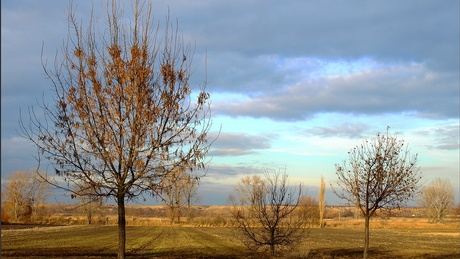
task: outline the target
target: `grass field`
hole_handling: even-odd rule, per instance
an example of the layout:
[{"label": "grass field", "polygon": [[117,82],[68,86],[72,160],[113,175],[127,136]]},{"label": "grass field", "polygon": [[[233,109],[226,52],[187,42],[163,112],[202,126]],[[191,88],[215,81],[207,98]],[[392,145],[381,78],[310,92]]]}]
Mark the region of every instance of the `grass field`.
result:
[{"label": "grass field", "polygon": [[[225,227],[147,226],[127,226],[127,258],[264,258],[262,254],[251,254],[232,231]],[[2,258],[101,258],[111,258],[115,256],[117,244],[117,226],[59,226],[22,229],[2,229],[1,234]],[[460,258],[460,237],[458,225],[454,224],[449,228],[389,228],[371,229],[371,236],[370,258]],[[312,228],[304,242],[299,246],[283,252],[281,256],[288,258],[360,258],[362,254],[363,232],[361,228]]]}]

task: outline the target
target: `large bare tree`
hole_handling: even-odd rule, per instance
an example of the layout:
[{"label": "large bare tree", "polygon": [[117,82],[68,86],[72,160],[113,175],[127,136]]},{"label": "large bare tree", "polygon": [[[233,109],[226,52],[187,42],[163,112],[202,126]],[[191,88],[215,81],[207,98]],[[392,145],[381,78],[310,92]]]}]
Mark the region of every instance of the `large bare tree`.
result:
[{"label": "large bare tree", "polygon": [[287,172],[281,170],[275,171],[265,170],[264,174],[265,178],[258,176],[244,177],[236,188],[237,193],[236,197],[231,195],[229,199],[232,204],[232,225],[244,235],[245,239],[242,240],[246,246],[252,250],[256,250],[263,246],[268,247],[271,255],[275,255],[275,250],[276,246],[283,246],[292,245],[300,241],[304,235],[305,231],[303,218],[299,218],[297,214],[293,213],[296,209],[302,196],[302,185],[294,186],[289,185]]},{"label": "large bare tree", "polygon": [[368,258],[369,240],[369,223],[370,219],[378,209],[391,208],[399,207],[416,194],[421,177],[419,168],[417,165],[418,159],[417,154],[411,155],[408,147],[403,140],[397,139],[396,135],[391,135],[388,126],[386,134],[382,134],[378,133],[376,138],[368,140],[364,140],[362,144],[357,146],[348,152],[349,158],[341,164],[336,164],[336,172],[338,179],[337,185],[343,190],[333,190],[336,195],[357,207],[361,212],[365,220],[365,227],[364,258]]},{"label": "large bare tree", "polygon": [[455,198],[454,189],[452,185],[448,179],[442,179],[437,177],[427,186],[422,189],[422,195],[419,201],[426,209],[430,222],[439,222],[443,220],[449,211],[451,211],[454,204]]},{"label": "large bare tree", "polygon": [[[189,44],[185,44],[177,29],[167,18],[162,31],[153,19],[152,4],[138,0],[131,1],[132,14],[126,14],[123,5],[115,0],[107,0],[105,19],[99,23],[93,12],[86,26],[76,18],[75,9],[71,3],[68,13],[68,38],[63,45],[61,55],[56,55],[54,66],[50,70],[44,61],[44,71],[52,83],[54,101],[51,105],[43,101],[39,108],[42,114],[36,113],[36,109],[29,109],[29,120],[21,119],[22,135],[38,147],[37,160],[46,160],[51,164],[57,177],[54,184],[71,192],[76,189],[70,185],[89,185],[87,195],[96,194],[103,197],[114,198],[118,206],[118,258],[124,258],[126,237],[125,203],[151,190],[155,196],[162,192],[162,181],[178,168],[186,168],[190,171],[202,169],[205,165],[205,156],[209,148],[207,132],[210,128],[210,94],[205,90],[206,82],[199,87],[192,87],[189,81],[192,70],[193,47]],[[80,196],[85,188],[78,188]]]}]

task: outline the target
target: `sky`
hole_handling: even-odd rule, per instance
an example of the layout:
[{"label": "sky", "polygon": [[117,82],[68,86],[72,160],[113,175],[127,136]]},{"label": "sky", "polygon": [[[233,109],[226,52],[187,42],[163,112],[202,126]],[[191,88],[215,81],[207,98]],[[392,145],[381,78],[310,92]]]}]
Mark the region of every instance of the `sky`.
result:
[{"label": "sky", "polygon": [[[330,185],[336,186],[335,164],[347,159],[349,150],[390,127],[390,132],[408,143],[412,154],[418,153],[424,184],[437,177],[448,179],[455,189],[457,203],[459,199],[459,101],[460,97],[459,36],[459,1],[429,1],[419,0],[397,1],[370,1],[240,0],[226,1],[204,0],[153,1],[155,18],[162,27],[169,9],[170,17],[177,22],[184,39],[195,46],[193,84],[199,84],[207,78],[207,89],[210,93],[213,125],[210,134],[218,137],[208,155],[207,175],[201,178],[199,193],[201,203],[208,205],[226,205],[228,196],[242,177],[261,173],[265,170],[286,170],[292,183],[303,183],[307,195],[317,197],[320,177],[324,176],[327,185],[326,202],[331,205],[345,204],[332,193]],[[67,1],[35,0],[1,1],[1,174],[3,179],[16,170],[27,170],[36,166],[34,147],[18,135],[20,110],[24,114],[42,98],[51,98],[51,82],[45,78],[41,63],[42,47],[44,59],[52,60],[67,35]],[[77,6],[76,15],[84,21],[90,13],[92,1],[74,1]],[[95,16],[102,16],[100,1],[94,0]]]}]

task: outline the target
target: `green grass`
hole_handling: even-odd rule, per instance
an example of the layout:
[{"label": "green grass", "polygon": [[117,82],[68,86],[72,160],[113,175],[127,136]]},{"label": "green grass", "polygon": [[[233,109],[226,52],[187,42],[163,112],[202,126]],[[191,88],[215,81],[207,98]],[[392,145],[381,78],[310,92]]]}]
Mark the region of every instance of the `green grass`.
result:
[{"label": "green grass", "polygon": [[[250,253],[229,228],[211,228],[155,226],[127,226],[127,250],[128,258],[248,258]],[[117,245],[117,226],[66,226],[64,227],[54,227],[17,230],[2,230],[2,258],[9,257],[22,258],[26,257],[43,258],[53,257],[78,258],[110,258],[115,256]],[[371,229],[371,241],[370,254],[371,258],[457,258],[460,254],[460,248],[459,229]],[[292,258],[360,258],[362,254],[363,233],[362,229],[331,228],[319,229],[314,228],[309,231],[309,235],[301,245],[284,252],[284,256]]]}]

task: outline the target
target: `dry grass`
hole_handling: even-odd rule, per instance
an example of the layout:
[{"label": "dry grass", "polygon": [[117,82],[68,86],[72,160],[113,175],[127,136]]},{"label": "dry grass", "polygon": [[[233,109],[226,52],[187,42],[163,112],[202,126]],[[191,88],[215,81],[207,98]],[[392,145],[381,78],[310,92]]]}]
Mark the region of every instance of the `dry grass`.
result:
[{"label": "dry grass", "polygon": [[[127,226],[127,246],[128,258],[246,258],[250,256],[254,258],[266,258],[264,253],[252,254],[240,243],[240,236],[228,228],[222,227],[146,226]],[[81,226],[40,227],[18,230],[6,230],[2,228],[2,258],[43,258],[54,257],[79,258],[110,258],[115,255],[117,242],[117,226]],[[413,223],[414,228],[388,227],[397,226],[397,222],[387,222],[384,228],[372,228],[371,233],[371,241],[370,252],[371,258],[458,258],[460,254],[460,246],[458,222],[447,224],[442,228],[430,227],[419,227],[427,225],[417,219],[403,221],[408,224]],[[362,257],[363,241],[363,227],[330,227],[328,228],[312,228],[301,245],[280,252],[279,257],[286,258],[358,258]],[[348,223],[361,223],[357,220]]]},{"label": "dry grass", "polygon": [[[442,223],[429,223],[426,218],[408,218],[394,217],[385,219],[383,218],[371,218],[370,224],[370,228],[375,229],[409,229],[407,228],[416,229],[460,229],[460,219],[449,219]],[[364,226],[364,219],[356,219],[346,218],[341,220],[335,219],[326,221],[327,227],[348,228],[359,228]]]},{"label": "dry grass", "polygon": [[[246,258],[250,255],[254,258],[266,258],[264,253],[252,254],[242,244],[238,235],[226,227],[229,215],[229,206],[195,206],[195,217],[187,223],[185,217],[180,224],[171,225],[163,206],[132,206],[127,211],[127,250],[130,258]],[[44,258],[55,257],[78,258],[110,258],[115,256],[117,243],[116,210],[109,206],[103,213],[94,218],[99,225],[86,225],[86,217],[76,210],[57,210],[47,218],[46,223],[66,226],[44,228],[43,225],[2,225],[2,257],[15,258]],[[460,218],[453,218],[443,223],[430,224],[426,218],[398,216],[400,217],[375,217],[371,219],[370,258],[460,258]],[[300,246],[281,251],[280,257],[297,258],[360,258],[362,254],[364,221],[354,216],[345,217],[342,211],[342,216],[327,219],[327,227],[322,229],[314,227],[309,230],[309,235]],[[409,215],[418,213],[412,209],[404,214]],[[341,210],[346,212],[347,208],[335,208],[335,212]]]}]

